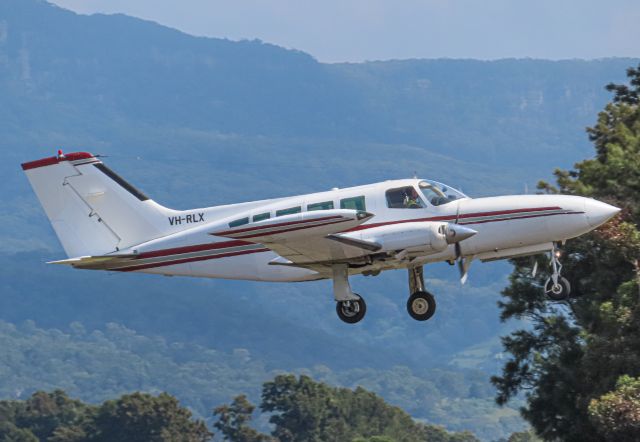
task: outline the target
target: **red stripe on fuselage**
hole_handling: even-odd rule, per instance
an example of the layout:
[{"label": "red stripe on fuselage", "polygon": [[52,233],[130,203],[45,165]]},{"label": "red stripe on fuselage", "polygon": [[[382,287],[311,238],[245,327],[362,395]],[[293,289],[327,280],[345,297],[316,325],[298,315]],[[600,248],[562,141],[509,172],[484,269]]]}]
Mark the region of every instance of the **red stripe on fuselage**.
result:
[{"label": "red stripe on fuselage", "polygon": [[247,232],[259,230],[264,229],[269,229],[278,227],[282,227],[290,225],[300,224],[335,219],[342,219],[342,216],[330,216],[324,217],[302,220],[279,223],[256,226],[245,228],[238,229],[234,229],[212,233],[212,235],[222,236],[227,235]]},{"label": "red stripe on fuselage", "polygon": [[279,234],[294,231],[319,227],[350,221],[353,221],[350,219],[342,219],[334,221],[320,224],[315,224],[311,226],[306,226],[308,225],[293,227],[288,229],[278,230],[271,232],[260,232],[242,236],[238,237],[243,239],[246,238],[250,238],[262,236],[266,236]]},{"label": "red stripe on fuselage", "polygon": [[255,244],[254,243],[238,240],[233,240],[231,241],[224,241],[220,242],[187,246],[165,249],[156,250],[156,251],[143,252],[137,255],[135,259],[140,259],[158,257],[179,254],[218,249]]},{"label": "red stripe on fuselage", "polygon": [[[513,209],[500,211],[486,212],[481,212],[466,214],[461,214],[457,217],[455,214],[425,218],[410,219],[376,223],[360,225],[348,230],[349,231],[355,231],[388,225],[389,225],[413,222],[454,221],[458,218],[460,220],[467,218],[472,218],[484,216],[494,216],[506,214],[552,210],[561,210],[561,207],[554,207],[533,208],[523,209]],[[489,220],[481,222],[501,221],[503,220]]]},{"label": "red stripe on fuselage", "polygon": [[493,222],[512,220],[526,219],[529,218],[544,217],[558,215],[584,214],[584,212],[565,212],[561,213],[551,213],[547,214],[527,215],[517,216],[501,219],[483,220],[464,223],[464,222],[458,223],[462,225],[473,224],[479,224]]}]

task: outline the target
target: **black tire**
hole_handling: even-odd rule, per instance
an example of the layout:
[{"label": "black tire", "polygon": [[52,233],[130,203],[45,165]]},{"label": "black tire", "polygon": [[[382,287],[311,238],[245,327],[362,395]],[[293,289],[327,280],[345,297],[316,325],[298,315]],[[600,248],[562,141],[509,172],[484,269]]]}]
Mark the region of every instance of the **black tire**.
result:
[{"label": "black tire", "polygon": [[350,324],[354,324],[362,320],[366,313],[366,304],[363,298],[360,296],[358,300],[348,301],[338,301],[336,304],[336,311],[339,318],[344,322]]},{"label": "black tire", "polygon": [[419,291],[412,294],[407,301],[407,311],[412,318],[419,321],[425,321],[431,318],[434,314],[436,310],[436,302],[434,296],[428,292],[424,291]]},{"label": "black tire", "polygon": [[571,292],[571,287],[569,282],[565,277],[560,277],[556,285],[553,284],[552,278],[548,278],[546,282],[544,287],[545,293],[551,300],[558,301],[566,300],[569,296]]}]

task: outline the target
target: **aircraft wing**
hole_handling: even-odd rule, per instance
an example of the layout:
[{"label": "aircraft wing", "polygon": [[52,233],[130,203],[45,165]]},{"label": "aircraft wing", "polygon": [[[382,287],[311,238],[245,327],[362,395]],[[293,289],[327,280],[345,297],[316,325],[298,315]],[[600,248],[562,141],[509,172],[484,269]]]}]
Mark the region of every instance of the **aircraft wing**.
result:
[{"label": "aircraft wing", "polygon": [[316,270],[320,267],[325,267],[335,262],[344,262],[375,250],[379,245],[362,241],[345,241],[335,234],[354,228],[372,218],[373,214],[367,212],[344,209],[336,209],[301,213],[274,218],[221,231],[211,232],[212,235],[241,240],[261,244],[277,253],[280,257],[271,262],[272,265],[287,265],[310,268]]}]

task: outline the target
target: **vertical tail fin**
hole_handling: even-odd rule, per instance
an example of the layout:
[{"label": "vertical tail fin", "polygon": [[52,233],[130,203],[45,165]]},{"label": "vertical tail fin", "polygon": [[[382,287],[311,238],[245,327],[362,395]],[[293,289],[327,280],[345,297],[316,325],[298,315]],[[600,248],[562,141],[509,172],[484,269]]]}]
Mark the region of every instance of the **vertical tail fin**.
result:
[{"label": "vertical tail fin", "polygon": [[106,166],[92,154],[84,152],[77,152],[25,163],[22,166],[58,237],[69,257],[93,255],[102,255],[120,250],[163,235],[168,230],[167,215],[175,212],[154,202]]}]

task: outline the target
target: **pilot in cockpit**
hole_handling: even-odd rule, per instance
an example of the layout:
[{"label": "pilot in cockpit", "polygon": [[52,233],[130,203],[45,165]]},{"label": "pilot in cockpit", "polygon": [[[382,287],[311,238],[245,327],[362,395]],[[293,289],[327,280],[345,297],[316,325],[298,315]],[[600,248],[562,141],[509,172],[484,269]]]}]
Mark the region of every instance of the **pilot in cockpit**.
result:
[{"label": "pilot in cockpit", "polygon": [[417,192],[413,187],[410,187],[405,190],[404,207],[407,208],[421,208],[422,204],[420,203],[420,199]]}]

